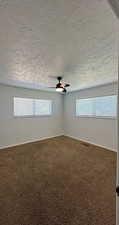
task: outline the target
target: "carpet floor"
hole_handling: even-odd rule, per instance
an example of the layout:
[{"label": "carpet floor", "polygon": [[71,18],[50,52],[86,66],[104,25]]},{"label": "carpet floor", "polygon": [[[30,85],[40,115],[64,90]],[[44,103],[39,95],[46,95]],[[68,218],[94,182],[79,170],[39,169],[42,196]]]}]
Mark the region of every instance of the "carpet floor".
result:
[{"label": "carpet floor", "polygon": [[0,151],[0,225],[115,225],[116,221],[115,217],[116,211],[115,200],[116,166],[116,153],[97,147],[82,143],[71,138],[63,136],[54,138],[6,149]]}]

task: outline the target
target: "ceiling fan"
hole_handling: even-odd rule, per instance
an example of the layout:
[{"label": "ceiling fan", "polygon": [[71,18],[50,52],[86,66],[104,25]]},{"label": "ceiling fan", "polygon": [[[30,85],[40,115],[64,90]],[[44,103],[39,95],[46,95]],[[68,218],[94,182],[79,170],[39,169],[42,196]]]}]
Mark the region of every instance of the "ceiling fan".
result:
[{"label": "ceiling fan", "polygon": [[52,88],[56,88],[56,91],[59,92],[66,93],[67,92],[66,88],[70,86],[70,84],[65,83],[67,84],[61,82],[61,80],[64,78],[60,76],[59,75],[56,79],[58,80],[58,82],[55,87],[49,87]]}]

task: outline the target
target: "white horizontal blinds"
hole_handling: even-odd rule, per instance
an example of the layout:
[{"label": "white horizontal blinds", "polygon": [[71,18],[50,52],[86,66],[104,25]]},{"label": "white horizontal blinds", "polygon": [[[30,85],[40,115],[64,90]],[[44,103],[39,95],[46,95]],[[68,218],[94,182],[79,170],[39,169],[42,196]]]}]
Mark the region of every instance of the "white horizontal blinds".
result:
[{"label": "white horizontal blinds", "polygon": [[52,101],[50,100],[31,99],[29,98],[20,98],[14,97],[14,115],[17,116],[30,116],[51,115],[52,113]]},{"label": "white horizontal blinds", "polygon": [[96,98],[96,116],[103,116],[112,117],[116,117],[117,115],[117,96],[106,96],[104,97],[100,97]]},{"label": "white horizontal blinds", "polygon": [[33,101],[32,99],[20,98],[16,98],[15,96],[14,101],[14,115],[17,116],[29,116],[33,115]]},{"label": "white horizontal blinds", "polygon": [[42,100],[36,99],[34,100],[35,104],[35,115],[51,115],[51,108],[52,102],[49,100]]},{"label": "white horizontal blinds", "polygon": [[93,99],[91,98],[87,99],[81,99],[76,101],[76,114],[77,116],[81,116],[85,115],[92,116],[94,114]]},{"label": "white horizontal blinds", "polygon": [[117,115],[117,96],[115,95],[111,96],[107,96],[99,97],[84,99],[80,99],[76,100],[76,115],[79,116],[88,116],[105,117],[116,117]]}]

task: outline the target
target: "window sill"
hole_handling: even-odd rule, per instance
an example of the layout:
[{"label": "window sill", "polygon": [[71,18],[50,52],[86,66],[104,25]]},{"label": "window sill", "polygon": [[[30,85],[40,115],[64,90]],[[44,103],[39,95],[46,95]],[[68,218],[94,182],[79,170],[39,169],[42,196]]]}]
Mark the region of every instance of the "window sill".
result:
[{"label": "window sill", "polygon": [[33,118],[46,117],[51,117],[53,115],[33,115],[29,116],[31,115],[27,116],[15,116],[15,115],[12,117],[17,118]]},{"label": "window sill", "polygon": [[104,116],[77,116],[76,114],[76,117],[81,118],[89,118],[102,119],[111,119],[116,120],[117,118],[116,117]]}]

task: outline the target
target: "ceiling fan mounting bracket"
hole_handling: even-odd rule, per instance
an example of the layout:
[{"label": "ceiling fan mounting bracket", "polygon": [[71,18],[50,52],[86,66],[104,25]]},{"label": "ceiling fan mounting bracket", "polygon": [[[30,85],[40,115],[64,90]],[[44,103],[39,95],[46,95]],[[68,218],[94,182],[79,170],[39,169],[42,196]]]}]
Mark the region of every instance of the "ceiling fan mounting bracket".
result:
[{"label": "ceiling fan mounting bracket", "polygon": [[62,79],[61,75],[60,77],[59,75],[57,78],[59,81],[59,83]]}]

